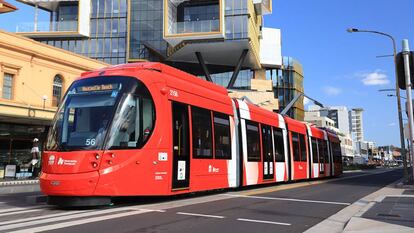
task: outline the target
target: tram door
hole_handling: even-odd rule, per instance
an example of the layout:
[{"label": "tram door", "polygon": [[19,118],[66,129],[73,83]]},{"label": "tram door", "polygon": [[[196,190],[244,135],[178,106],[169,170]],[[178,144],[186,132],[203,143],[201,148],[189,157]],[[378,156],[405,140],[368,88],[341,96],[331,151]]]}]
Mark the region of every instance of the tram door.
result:
[{"label": "tram door", "polygon": [[272,143],[272,136],[271,127],[266,125],[262,125],[262,141],[263,147],[262,145],[263,151],[263,179],[267,180],[268,179],[273,179],[274,177],[274,161]]},{"label": "tram door", "polygon": [[172,105],[172,111],[173,117],[172,121],[173,133],[173,168],[172,189],[178,189],[185,188],[189,187],[190,168],[189,137],[189,124],[188,107],[187,105],[173,102]]}]

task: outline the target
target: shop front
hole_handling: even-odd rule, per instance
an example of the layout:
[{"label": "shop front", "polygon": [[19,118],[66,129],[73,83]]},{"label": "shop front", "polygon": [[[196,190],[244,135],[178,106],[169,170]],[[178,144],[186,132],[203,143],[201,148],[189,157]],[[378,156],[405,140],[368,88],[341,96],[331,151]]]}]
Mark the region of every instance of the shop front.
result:
[{"label": "shop front", "polygon": [[48,126],[42,125],[31,125],[19,124],[1,123],[0,121],[0,179],[5,179],[14,178],[21,179],[35,176],[39,169],[40,162],[32,164],[33,155],[31,153],[34,138],[39,139],[39,149],[41,150],[47,134]]}]

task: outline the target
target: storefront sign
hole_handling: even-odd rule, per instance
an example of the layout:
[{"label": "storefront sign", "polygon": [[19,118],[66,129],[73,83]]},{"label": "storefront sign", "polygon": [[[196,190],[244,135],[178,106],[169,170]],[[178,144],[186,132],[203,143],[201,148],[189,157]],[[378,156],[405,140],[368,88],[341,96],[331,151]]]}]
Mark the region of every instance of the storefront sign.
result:
[{"label": "storefront sign", "polygon": [[16,175],[16,165],[6,165],[5,174],[4,178],[5,177],[15,177]]}]

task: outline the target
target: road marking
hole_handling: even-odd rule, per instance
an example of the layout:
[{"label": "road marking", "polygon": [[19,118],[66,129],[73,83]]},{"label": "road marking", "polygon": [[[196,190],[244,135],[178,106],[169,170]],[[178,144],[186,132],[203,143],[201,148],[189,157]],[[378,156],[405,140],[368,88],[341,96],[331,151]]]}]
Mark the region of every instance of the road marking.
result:
[{"label": "road marking", "polygon": [[27,218],[21,219],[13,220],[2,222],[0,222],[0,227],[6,225],[13,224],[17,223],[34,221],[44,219],[56,217],[71,215],[81,213],[87,212],[91,212],[90,210],[86,210],[84,211],[78,211],[59,213],[55,214],[45,215],[34,217]]},{"label": "road marking", "polygon": [[27,229],[12,231],[10,232],[17,233],[38,232],[52,230],[81,225],[84,224],[112,219],[124,217],[128,216],[141,214],[150,212],[151,211],[134,210],[130,212],[109,215],[96,217],[71,221],[67,222],[59,223],[51,225],[44,226]]},{"label": "road marking", "polygon": [[201,217],[213,218],[217,218],[221,219],[225,218],[224,216],[210,215],[203,214],[191,213],[181,212],[177,212],[177,214],[182,215],[196,216]]},{"label": "road marking", "polygon": [[239,218],[236,220],[241,221],[249,222],[262,223],[268,224],[281,225],[289,226],[292,224],[288,223],[278,222],[269,221],[257,220],[251,219]]},{"label": "road marking", "polygon": [[246,195],[228,194],[221,194],[224,195],[236,197],[248,198],[257,199],[276,200],[290,201],[297,202],[317,203],[322,204],[326,204],[343,205],[348,206],[352,204],[350,203],[336,202],[324,201],[312,200],[302,199],[284,198],[272,197],[254,196]]},{"label": "road marking", "polygon": [[148,209],[144,209],[140,208],[139,210],[151,212],[158,212],[163,213],[167,211],[165,210],[158,210]]},{"label": "road marking", "polygon": [[379,174],[391,172],[397,169],[391,169],[389,170],[385,170],[377,171],[370,173],[364,173],[357,175],[351,175],[346,177],[334,178],[326,177],[325,179],[321,180],[305,181],[297,183],[285,184],[279,184],[275,183],[276,186],[261,188],[256,189],[254,190],[250,190],[243,191],[239,192],[242,193],[246,195],[256,195],[266,193],[292,189],[297,188],[304,187],[312,185],[321,184],[325,183],[338,181],[350,179],[366,176],[376,175]]},{"label": "road marking", "polygon": [[9,213],[4,213],[0,214],[0,217],[11,215],[23,214],[24,213],[35,212],[43,210],[41,209],[28,209],[30,210],[25,210],[17,211]]},{"label": "road marking", "polygon": [[[121,207],[123,208],[119,208],[100,210],[96,211],[78,212],[69,216],[61,216],[38,220],[38,221],[23,222],[4,226],[0,226],[0,230],[6,230],[24,227],[26,227],[43,224],[56,222],[58,221],[62,221],[75,219],[87,217],[92,217],[98,215],[108,214],[116,212],[125,211],[132,211],[134,212],[139,211],[146,212],[150,212],[152,211],[148,211],[136,209],[132,207]],[[78,220],[81,221],[83,220]]]},{"label": "road marking", "polygon": [[37,206],[33,206],[31,207],[21,207],[9,208],[0,210],[0,214],[4,213],[15,212],[27,210],[32,209],[42,209],[47,207],[45,206],[40,206],[42,207]]}]

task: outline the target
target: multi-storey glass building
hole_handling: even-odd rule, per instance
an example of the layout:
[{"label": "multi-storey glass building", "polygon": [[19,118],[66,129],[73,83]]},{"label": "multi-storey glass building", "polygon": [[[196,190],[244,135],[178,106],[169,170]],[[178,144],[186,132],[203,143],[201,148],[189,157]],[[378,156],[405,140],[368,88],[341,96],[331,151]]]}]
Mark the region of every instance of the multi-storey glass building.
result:
[{"label": "multi-storey glass building", "polygon": [[[35,21],[29,23],[25,22],[18,25],[16,32],[45,43],[112,64],[141,61],[145,60],[163,62],[215,82],[226,87],[248,89],[250,85],[250,78],[266,78],[256,71],[265,69],[264,64],[268,67],[280,67],[280,32],[276,30],[263,34],[263,15],[272,13],[272,0],[77,0],[73,1],[57,0],[18,0],[21,2],[33,6],[35,11]],[[261,51],[273,52],[263,47],[270,45],[274,49],[273,54],[274,59],[264,59]],[[38,11],[48,12],[50,20],[43,22],[37,19]]]},{"label": "multi-storey glass building", "polygon": [[[303,82],[304,77],[302,65],[296,60],[290,57],[283,57],[283,68],[266,69],[266,75],[267,79],[271,79],[273,82],[273,86],[275,97],[279,99],[279,108],[281,112],[290,102],[295,96],[299,95],[304,93]],[[291,109],[286,113],[291,117],[303,121],[304,119],[304,110],[303,95],[295,103]]]}]

